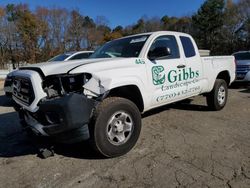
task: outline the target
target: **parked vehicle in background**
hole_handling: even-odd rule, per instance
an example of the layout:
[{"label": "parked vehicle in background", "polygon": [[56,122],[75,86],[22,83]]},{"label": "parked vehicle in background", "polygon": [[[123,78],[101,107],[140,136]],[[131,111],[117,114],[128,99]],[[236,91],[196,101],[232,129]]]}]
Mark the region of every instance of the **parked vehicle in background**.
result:
[{"label": "parked vehicle in background", "polygon": [[[69,52],[62,54],[58,55],[54,57],[47,61],[50,62],[52,62],[63,61],[61,62],[74,60],[86,59],[90,57],[94,52],[95,51],[80,51],[76,52]],[[5,95],[9,97],[13,96],[12,95],[12,93],[13,87],[12,89],[13,77],[12,78],[13,73],[17,70],[13,71],[8,74],[7,75],[5,79],[4,87]]]},{"label": "parked vehicle in background", "polygon": [[235,58],[236,62],[236,81],[249,82],[250,82],[250,51],[241,51],[233,54]]},{"label": "parked vehicle in background", "polygon": [[102,46],[88,59],[65,64],[61,67],[61,62],[36,64],[24,67],[14,73],[13,98],[20,107],[18,111],[20,116],[21,123],[25,129],[30,129],[36,134],[54,138],[59,141],[72,143],[88,139],[96,150],[106,157],[113,157],[123,155],[133,148],[136,143],[141,131],[141,114],[151,109],[199,95],[206,95],[208,107],[212,110],[222,110],[226,104],[228,95],[228,86],[235,80],[235,65],[233,56],[220,56],[200,57],[198,49],[194,40],[190,35],[182,33],[162,31],[135,35],[111,41]]},{"label": "parked vehicle in background", "polygon": [[48,62],[59,61],[68,61],[73,60],[86,59],[90,57],[93,53],[95,51],[79,51],[77,52],[69,52],[62,54],[58,55],[54,57],[49,60],[48,61]]},{"label": "parked vehicle in background", "polygon": [[13,80],[13,76],[12,76],[15,71],[18,71],[16,70],[15,70],[11,72],[7,74],[7,75],[5,79],[4,86],[4,90],[5,94],[7,97],[11,97],[12,95],[13,87],[12,89]]}]

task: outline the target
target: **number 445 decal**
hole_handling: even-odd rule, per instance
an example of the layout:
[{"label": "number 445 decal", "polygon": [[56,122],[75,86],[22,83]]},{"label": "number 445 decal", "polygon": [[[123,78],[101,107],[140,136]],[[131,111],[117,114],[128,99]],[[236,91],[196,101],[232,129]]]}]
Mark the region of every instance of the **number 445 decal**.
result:
[{"label": "number 445 decal", "polygon": [[155,66],[153,67],[152,68],[152,74],[153,84],[155,85],[159,85],[164,84],[166,79],[164,71],[164,67],[162,66]]},{"label": "number 445 decal", "polygon": [[136,59],[135,62],[137,64],[145,64],[145,61],[141,59]]}]

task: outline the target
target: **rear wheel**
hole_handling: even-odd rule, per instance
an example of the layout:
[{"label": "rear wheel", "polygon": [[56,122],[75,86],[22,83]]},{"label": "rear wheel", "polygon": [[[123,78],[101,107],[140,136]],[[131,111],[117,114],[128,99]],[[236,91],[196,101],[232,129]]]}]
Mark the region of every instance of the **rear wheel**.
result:
[{"label": "rear wheel", "polygon": [[217,111],[223,109],[226,104],[228,95],[228,91],[227,82],[226,84],[225,80],[219,79],[218,78],[215,82],[213,90],[208,94],[206,98],[207,98],[207,102],[208,106],[211,110]]},{"label": "rear wheel", "polygon": [[111,97],[104,100],[97,108],[93,118],[93,122],[90,126],[91,134],[91,142],[96,150],[106,157],[114,157],[119,156],[125,154],[133,148],[137,141],[140,133],[141,127],[141,115],[136,105],[131,101],[124,98],[115,97]]}]

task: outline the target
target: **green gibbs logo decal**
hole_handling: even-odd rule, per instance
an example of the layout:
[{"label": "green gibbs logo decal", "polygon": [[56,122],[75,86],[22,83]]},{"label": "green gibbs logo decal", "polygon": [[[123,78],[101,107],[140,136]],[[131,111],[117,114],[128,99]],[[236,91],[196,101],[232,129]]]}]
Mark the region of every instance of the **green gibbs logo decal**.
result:
[{"label": "green gibbs logo decal", "polygon": [[193,71],[192,68],[175,70],[171,70],[167,73],[167,77],[164,72],[164,67],[162,66],[155,66],[153,67],[152,68],[152,72],[153,84],[156,85],[160,85],[164,84],[166,79],[167,79],[168,83],[173,84],[177,82],[179,82],[186,81],[186,82],[191,80],[196,79],[200,76],[199,71]]},{"label": "green gibbs logo decal", "polygon": [[199,92],[201,89],[199,85],[196,85],[198,84],[200,75],[199,70],[197,70],[193,71],[191,67],[186,69],[177,69],[169,70],[165,72],[164,67],[160,66],[156,66],[152,67],[152,72],[153,84],[156,85],[161,85],[160,88],[162,92],[162,95],[158,96],[155,98],[156,102],[160,102],[164,101],[184,95],[186,95],[190,93]]},{"label": "green gibbs logo decal", "polygon": [[153,84],[156,85],[160,85],[165,83],[166,77],[164,71],[164,67],[162,66],[155,66],[153,67],[152,68],[152,72]]},{"label": "green gibbs logo decal", "polygon": [[168,74],[168,82],[170,83],[174,83],[180,81],[184,81],[197,78],[199,77],[199,71],[193,71],[192,68],[187,68],[189,69],[179,69],[178,71],[176,70],[170,70]]},{"label": "green gibbs logo decal", "polygon": [[137,64],[145,64],[145,61],[141,59],[136,59],[135,62]]}]

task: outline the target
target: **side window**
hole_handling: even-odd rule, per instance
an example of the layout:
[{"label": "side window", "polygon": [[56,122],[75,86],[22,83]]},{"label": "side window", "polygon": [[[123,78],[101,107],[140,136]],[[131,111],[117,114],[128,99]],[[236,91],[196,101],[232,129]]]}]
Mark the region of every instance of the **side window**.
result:
[{"label": "side window", "polygon": [[187,58],[192,57],[196,55],[195,50],[195,49],[192,42],[190,38],[188,37],[181,36],[180,38],[184,51],[185,55]]},{"label": "side window", "polygon": [[85,59],[89,57],[89,53],[81,53],[79,54],[78,54],[70,58],[70,60],[76,60],[81,59]]},{"label": "side window", "polygon": [[[173,59],[180,58],[179,50],[177,42],[175,37],[171,35],[167,35],[165,36],[161,36],[156,39],[155,40],[151,46],[149,51],[148,54],[148,58],[151,59],[152,59],[152,55],[153,56],[157,57],[155,59],[159,58],[162,59]],[[164,54],[164,50],[168,52],[166,52]],[[160,55],[159,53],[160,51]],[[165,54],[167,55],[164,55]]]}]

